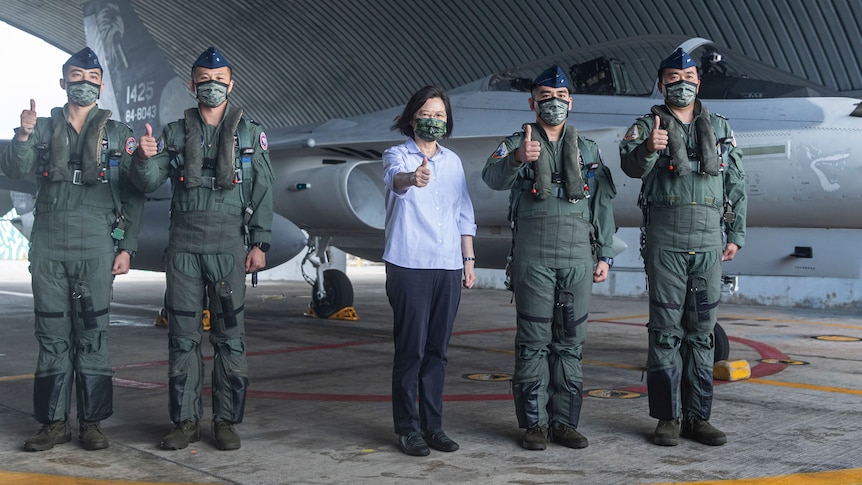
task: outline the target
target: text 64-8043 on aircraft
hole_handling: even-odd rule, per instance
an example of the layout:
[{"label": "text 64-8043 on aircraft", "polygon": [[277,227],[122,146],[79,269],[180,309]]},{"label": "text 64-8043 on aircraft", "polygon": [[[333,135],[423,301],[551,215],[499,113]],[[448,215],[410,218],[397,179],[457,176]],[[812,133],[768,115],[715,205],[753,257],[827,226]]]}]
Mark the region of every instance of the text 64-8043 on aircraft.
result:
[{"label": "text 64-8043 on aircraft", "polygon": [[[620,170],[618,144],[633,121],[662,101],[655,88],[657,63],[680,44],[702,63],[701,96],[712,111],[730,118],[738,144],[743,148],[749,203],[747,247],[724,268],[727,275],[762,275],[862,277],[862,257],[854,245],[862,233],[862,219],[857,215],[862,197],[862,110],[857,99],[843,97],[822,87],[746,58],[703,39],[652,36],[625,39],[564,52],[484,78],[450,91],[456,130],[444,143],[462,157],[479,228],[475,241],[478,267],[503,268],[512,238],[506,217],[508,193],[491,191],[481,180],[482,166],[501,140],[535,117],[527,103],[531,79],[552,63],[564,66],[575,86],[570,120],[584,136],[596,140],[616,182],[615,216],[618,227],[640,227],[642,214],[635,204],[641,182],[626,177]],[[389,128],[402,107],[313,125],[268,129],[271,157],[276,175],[274,245],[266,260],[274,266],[299,253],[308,239],[309,257],[318,272],[306,279],[315,284],[312,307],[325,317],[352,303],[352,288],[345,274],[327,266],[326,248],[332,246],[367,259],[380,260],[383,246],[384,196],[381,155],[386,148],[403,140]],[[86,38],[107,67],[102,105],[141,134],[146,122],[157,128],[182,116],[182,110],[194,104],[185,81],[175,75],[128,3],[97,0],[84,4]],[[167,241],[170,189],[165,186],[150,195],[136,268],[162,270],[161,255]],[[12,185],[6,180],[3,188],[32,192],[33,186]]]}]

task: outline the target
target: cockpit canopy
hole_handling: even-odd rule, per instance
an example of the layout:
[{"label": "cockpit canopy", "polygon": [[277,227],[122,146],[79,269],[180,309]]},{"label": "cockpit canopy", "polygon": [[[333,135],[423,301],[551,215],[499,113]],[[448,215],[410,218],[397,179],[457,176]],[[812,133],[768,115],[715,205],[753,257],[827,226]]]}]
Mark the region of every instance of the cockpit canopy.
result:
[{"label": "cockpit canopy", "polygon": [[738,99],[763,98],[841,96],[832,90],[724,48],[704,39],[692,39],[676,36],[640,36],[579,48],[541,59],[519,67],[498,73],[490,77],[487,89],[493,91],[529,91],[534,78],[550,65],[558,64],[568,72],[573,94],[648,96],[654,93],[657,77],[657,65],[673,50],[682,45],[698,63],[702,82],[699,97],[705,99]]}]

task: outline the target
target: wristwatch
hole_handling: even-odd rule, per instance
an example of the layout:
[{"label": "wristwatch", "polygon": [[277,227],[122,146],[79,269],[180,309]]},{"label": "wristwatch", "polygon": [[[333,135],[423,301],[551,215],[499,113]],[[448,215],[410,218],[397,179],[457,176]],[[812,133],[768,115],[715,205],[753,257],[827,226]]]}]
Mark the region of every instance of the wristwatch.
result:
[{"label": "wristwatch", "polygon": [[614,259],[609,257],[600,257],[599,260],[607,263],[609,267],[613,267],[614,263]]},{"label": "wristwatch", "polygon": [[268,252],[270,248],[270,244],[268,243],[263,242],[259,242],[254,244],[254,246],[260,249],[264,253]]}]

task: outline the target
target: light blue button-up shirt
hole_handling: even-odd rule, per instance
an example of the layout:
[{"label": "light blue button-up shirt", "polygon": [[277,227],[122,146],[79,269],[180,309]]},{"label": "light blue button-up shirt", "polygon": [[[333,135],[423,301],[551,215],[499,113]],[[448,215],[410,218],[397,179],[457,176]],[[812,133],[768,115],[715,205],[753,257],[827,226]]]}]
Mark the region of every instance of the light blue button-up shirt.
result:
[{"label": "light blue button-up shirt", "polygon": [[473,206],[468,192],[466,179],[460,158],[453,152],[438,144],[438,152],[427,160],[432,175],[427,186],[421,188],[412,186],[401,192],[394,188],[395,175],[402,172],[414,172],[422,163],[424,156],[413,139],[409,139],[403,144],[389,148],[383,153],[384,182],[387,189],[386,198],[385,242],[383,259],[391,264],[412,269],[438,269],[455,270],[463,268],[461,245],[461,235],[476,236],[476,227]]}]

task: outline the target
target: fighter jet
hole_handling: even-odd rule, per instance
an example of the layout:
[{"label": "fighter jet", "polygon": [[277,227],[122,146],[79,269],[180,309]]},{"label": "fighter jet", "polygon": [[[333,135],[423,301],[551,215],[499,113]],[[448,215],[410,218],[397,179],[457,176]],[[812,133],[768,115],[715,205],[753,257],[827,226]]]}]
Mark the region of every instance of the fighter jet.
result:
[{"label": "fighter jet", "polygon": [[[862,190],[862,110],[859,99],[843,97],[820,86],[745,57],[705,39],[687,39],[670,36],[650,36],[625,39],[563,52],[494,74],[449,91],[457,129],[443,144],[461,155],[479,227],[475,242],[478,268],[503,268],[510,247],[511,231],[506,218],[508,193],[491,191],[481,179],[481,168],[503,139],[536,117],[528,108],[530,80],[553,63],[565,67],[573,84],[573,108],[567,120],[599,145],[605,164],[611,168],[619,192],[614,202],[616,222],[620,228],[639,228],[642,216],[636,204],[641,181],[627,178],[620,170],[618,144],[635,119],[650,112],[650,106],[664,102],[656,90],[656,65],[679,45],[701,60],[703,86],[699,95],[711,110],[730,119],[738,143],[743,149],[749,199],[749,231],[745,249],[724,269],[727,275],[765,275],[862,277],[862,258],[855,246],[862,233],[862,219],[858,215]],[[327,260],[327,248],[335,247],[369,260],[381,260],[384,240],[384,196],[381,155],[386,148],[404,141],[391,127],[403,107],[397,106],[383,111],[311,125],[267,129],[276,182],[274,198],[277,221],[269,262],[278,263],[307,248],[306,260],[315,268],[305,276],[312,285],[312,309],[324,318],[353,305],[350,279]],[[166,123],[182,117],[182,110],[196,104],[184,80],[174,74],[150,34],[127,3],[98,0],[84,4],[86,40],[104,61],[106,90],[100,103],[140,135],[148,122],[157,131]],[[170,190],[167,185],[148,196],[146,226],[141,237],[142,248],[134,262],[136,268],[162,270],[161,254],[167,242]],[[633,243],[620,238],[619,249]],[[130,64],[132,45],[136,62]]]}]

